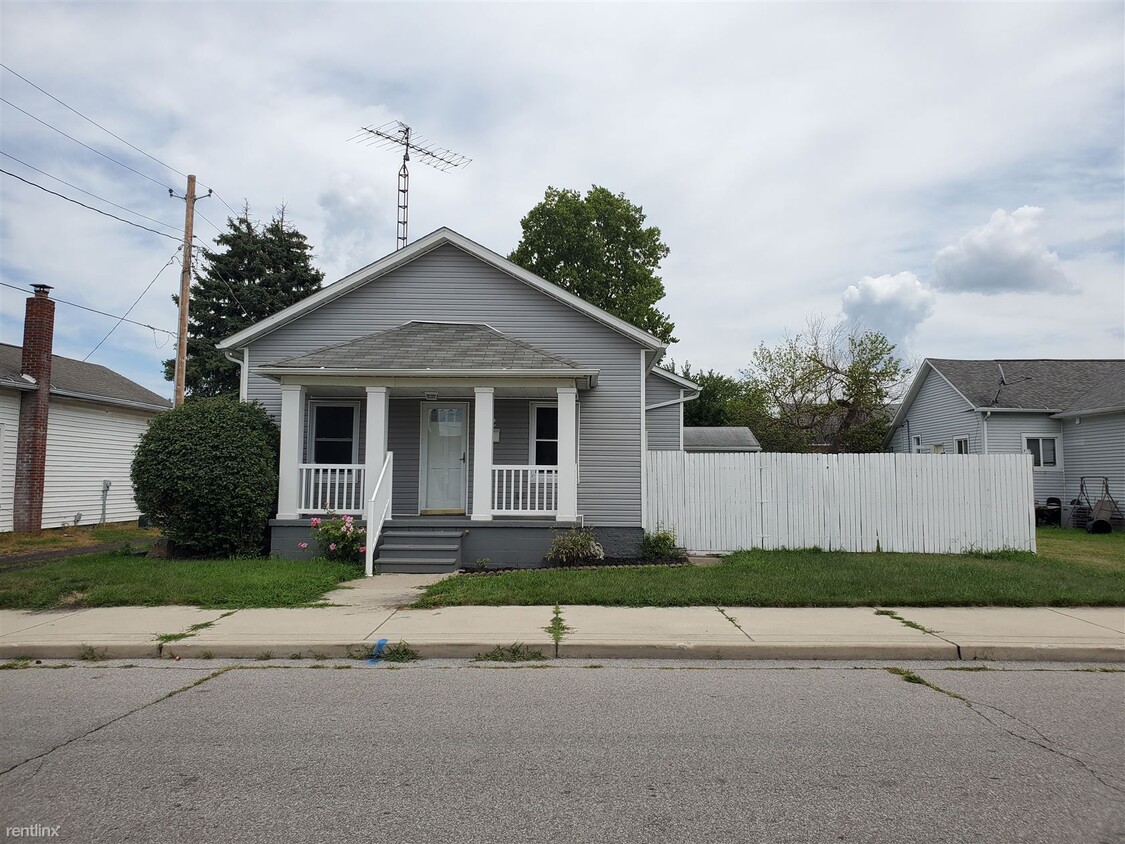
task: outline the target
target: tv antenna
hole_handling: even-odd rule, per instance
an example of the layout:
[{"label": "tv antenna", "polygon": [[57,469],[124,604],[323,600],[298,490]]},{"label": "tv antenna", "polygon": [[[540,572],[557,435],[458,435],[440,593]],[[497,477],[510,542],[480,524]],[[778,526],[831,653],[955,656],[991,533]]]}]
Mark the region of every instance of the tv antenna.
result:
[{"label": "tv antenna", "polygon": [[414,135],[410,127],[397,119],[376,127],[361,127],[360,131],[350,139],[380,148],[390,148],[398,146],[403,147],[403,160],[398,176],[398,202],[397,249],[402,249],[407,243],[409,175],[408,166],[411,150],[417,154],[418,160],[442,172],[446,172],[469,165],[472,159],[438,146],[429,140]]}]

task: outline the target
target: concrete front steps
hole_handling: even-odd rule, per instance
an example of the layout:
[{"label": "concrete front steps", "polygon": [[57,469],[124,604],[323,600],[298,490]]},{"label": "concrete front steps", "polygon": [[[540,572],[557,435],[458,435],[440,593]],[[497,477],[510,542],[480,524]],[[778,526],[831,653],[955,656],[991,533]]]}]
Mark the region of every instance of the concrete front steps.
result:
[{"label": "concrete front steps", "polygon": [[376,567],[379,572],[394,573],[445,573],[457,571],[461,565],[461,546],[465,530],[460,528],[429,528],[425,526],[397,526],[384,529],[377,547]]}]

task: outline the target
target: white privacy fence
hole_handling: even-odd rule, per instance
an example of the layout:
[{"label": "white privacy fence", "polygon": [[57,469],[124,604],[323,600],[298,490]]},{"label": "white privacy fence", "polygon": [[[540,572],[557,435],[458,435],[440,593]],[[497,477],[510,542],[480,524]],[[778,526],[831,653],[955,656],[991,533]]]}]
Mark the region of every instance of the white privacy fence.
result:
[{"label": "white privacy fence", "polygon": [[674,527],[680,545],[695,551],[730,551],[742,548],[799,548],[816,546],[826,550],[952,553],[1008,549],[1035,550],[1033,466],[1029,454],[973,455],[866,454],[860,455],[705,453],[652,451],[647,453],[646,529]]}]

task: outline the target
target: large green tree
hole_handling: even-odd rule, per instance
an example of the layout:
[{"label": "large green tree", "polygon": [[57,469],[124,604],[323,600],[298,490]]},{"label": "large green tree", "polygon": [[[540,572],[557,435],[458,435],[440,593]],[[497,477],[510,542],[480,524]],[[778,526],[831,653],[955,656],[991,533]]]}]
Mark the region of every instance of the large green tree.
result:
[{"label": "large green tree", "polygon": [[699,385],[700,392],[697,398],[684,404],[684,425],[690,427],[746,426],[754,430],[759,427],[764,411],[760,393],[754,390],[749,382],[725,375],[714,370],[692,370],[690,363],[685,363],[680,374]]},{"label": "large green tree", "polygon": [[895,346],[881,333],[842,323],[833,326],[818,318],[812,318],[805,331],[771,348],[762,343],[753,354],[750,367],[742,372],[748,389],[762,399],[767,414],[754,430],[765,451],[790,451],[867,452],[879,450],[891,418],[887,403],[900,390],[910,371],[895,353]]},{"label": "large green tree", "polygon": [[673,342],[674,323],[654,306],[666,295],[663,284],[656,272],[669,251],[657,226],[644,226],[645,216],[641,207],[603,187],[593,186],[584,197],[577,190],[548,187],[544,198],[521,221],[523,237],[508,259],[520,266],[669,343]]},{"label": "large green tree", "polygon": [[[225,395],[237,397],[239,392],[239,370],[214,347],[218,341],[281,310],[320,289],[324,275],[312,265],[312,249],[305,236],[289,223],[283,207],[268,224],[253,222],[247,208],[236,218],[227,218],[227,229],[216,238],[217,249],[202,249],[202,270],[196,273],[191,287],[185,380],[186,392],[190,398]],[[165,379],[175,379],[175,359],[164,361]]]}]

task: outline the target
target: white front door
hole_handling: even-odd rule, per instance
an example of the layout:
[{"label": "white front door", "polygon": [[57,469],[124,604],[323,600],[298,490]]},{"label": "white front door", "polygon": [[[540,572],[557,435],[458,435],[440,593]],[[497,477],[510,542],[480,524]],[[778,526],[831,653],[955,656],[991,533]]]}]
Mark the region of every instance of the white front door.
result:
[{"label": "white front door", "polygon": [[466,511],[467,483],[468,405],[463,403],[442,403],[424,402],[422,406],[420,447],[420,512],[424,514],[451,513],[462,513]]}]

